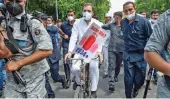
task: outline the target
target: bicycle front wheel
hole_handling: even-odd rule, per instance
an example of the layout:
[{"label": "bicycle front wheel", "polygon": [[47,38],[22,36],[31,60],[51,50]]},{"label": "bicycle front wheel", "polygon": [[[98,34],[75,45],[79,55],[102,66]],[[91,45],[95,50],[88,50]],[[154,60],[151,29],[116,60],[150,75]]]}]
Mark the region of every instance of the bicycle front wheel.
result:
[{"label": "bicycle front wheel", "polygon": [[83,91],[82,91],[80,86],[77,86],[77,87],[74,93],[74,98],[76,99],[77,98],[81,98],[79,99],[85,98],[85,95]]}]

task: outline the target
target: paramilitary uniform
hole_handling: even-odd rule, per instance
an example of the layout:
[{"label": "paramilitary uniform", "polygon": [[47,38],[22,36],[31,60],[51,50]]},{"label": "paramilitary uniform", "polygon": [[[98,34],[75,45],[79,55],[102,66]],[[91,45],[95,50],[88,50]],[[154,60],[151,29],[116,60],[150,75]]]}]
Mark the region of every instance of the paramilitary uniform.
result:
[{"label": "paramilitary uniform", "polygon": [[[20,72],[22,77],[26,80],[26,84],[27,83],[25,87],[22,85],[21,84],[17,85],[14,81],[12,74],[13,73],[7,73],[7,81],[5,90],[4,95],[7,98],[41,98],[45,97],[46,93],[45,84],[45,71],[46,73],[49,69],[49,66],[46,60],[47,59],[44,59],[40,61],[23,67],[18,71]],[[12,33],[18,44],[22,49],[23,50],[19,50],[19,54],[17,54],[11,59],[15,61],[16,61],[29,56],[37,50],[51,50],[53,49],[51,39],[49,35],[43,25],[39,20],[33,19],[31,20],[32,15],[31,17],[28,13],[27,16],[29,20],[28,19],[28,24],[33,37],[32,39],[31,36],[28,31],[27,29],[27,32],[21,32],[20,29],[20,23],[21,16],[25,14],[26,13],[23,13],[15,17],[11,17],[9,20],[9,24],[8,25],[14,29],[13,33]],[[38,43],[37,44],[36,49],[33,48],[33,40]]]},{"label": "paramilitary uniform", "polygon": [[[157,23],[158,24],[154,26],[154,30],[153,33],[150,38],[145,48],[146,51],[151,51],[156,52],[160,54],[161,53],[163,49],[165,49],[165,53],[166,61],[169,62],[170,62],[170,41],[169,43],[170,39],[170,9],[168,10],[164,13],[162,14]],[[163,76],[159,78],[158,83],[158,89],[160,90],[157,90],[157,98],[170,98],[170,78],[167,76]]]},{"label": "paramilitary uniform", "polygon": [[123,53],[124,69],[124,76],[125,90],[126,98],[132,98],[131,94],[133,89],[133,92],[136,94],[144,83],[145,77],[146,62],[144,60],[144,48],[146,44],[148,39],[150,36],[152,32],[152,29],[150,24],[148,20],[145,18],[136,14],[135,21],[129,24],[129,22],[126,18],[122,20],[121,24],[124,37],[125,47],[125,49]]}]

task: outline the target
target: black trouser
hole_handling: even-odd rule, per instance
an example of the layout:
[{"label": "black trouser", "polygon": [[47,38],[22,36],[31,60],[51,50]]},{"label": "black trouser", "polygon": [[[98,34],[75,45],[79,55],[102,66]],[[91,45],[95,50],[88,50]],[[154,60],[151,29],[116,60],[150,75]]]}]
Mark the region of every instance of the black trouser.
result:
[{"label": "black trouser", "polygon": [[122,61],[122,57],[123,53],[117,52],[110,52],[109,50],[109,63],[108,70],[110,78],[109,80],[109,84],[112,84],[113,86],[114,82],[114,77],[119,75],[120,71],[120,69]]},{"label": "black trouser", "polygon": [[[67,81],[68,80],[70,79],[70,61],[68,60],[67,60],[65,65],[64,63],[64,69]],[[63,57],[65,57],[65,56],[68,52],[68,48],[64,47],[63,48]]]}]

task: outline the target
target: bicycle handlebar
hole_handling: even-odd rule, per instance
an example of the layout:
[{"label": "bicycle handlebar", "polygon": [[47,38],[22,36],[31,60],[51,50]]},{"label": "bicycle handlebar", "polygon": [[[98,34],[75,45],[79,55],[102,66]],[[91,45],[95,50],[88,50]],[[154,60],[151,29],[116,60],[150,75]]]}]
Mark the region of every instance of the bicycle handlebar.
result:
[{"label": "bicycle handlebar", "polygon": [[[86,59],[80,58],[68,58],[71,60],[84,60]],[[92,58],[92,60],[94,60],[100,57],[95,57],[97,58]]]}]

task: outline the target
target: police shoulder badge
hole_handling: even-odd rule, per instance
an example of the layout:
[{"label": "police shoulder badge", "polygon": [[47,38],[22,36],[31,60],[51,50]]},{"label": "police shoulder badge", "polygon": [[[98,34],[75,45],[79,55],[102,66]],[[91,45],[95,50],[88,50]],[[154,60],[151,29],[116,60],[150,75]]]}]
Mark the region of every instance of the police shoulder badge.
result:
[{"label": "police shoulder badge", "polygon": [[35,33],[35,35],[40,35],[40,30],[36,30]]}]

